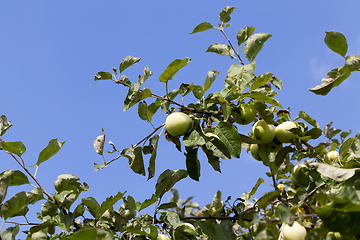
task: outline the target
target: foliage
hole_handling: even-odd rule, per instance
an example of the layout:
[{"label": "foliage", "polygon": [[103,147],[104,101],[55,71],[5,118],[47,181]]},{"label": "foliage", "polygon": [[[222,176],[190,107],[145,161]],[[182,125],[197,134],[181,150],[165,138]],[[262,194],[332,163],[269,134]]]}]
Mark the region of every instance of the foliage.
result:
[{"label": "foliage", "polygon": [[[49,194],[35,176],[41,164],[48,160],[62,148],[65,143],[53,138],[40,153],[37,161],[35,174],[31,173],[25,165],[22,156],[27,149],[21,141],[7,142],[0,137],[0,149],[7,153],[22,167],[23,171],[6,170],[0,174],[0,215],[4,223],[17,216],[25,217],[31,204],[42,202],[42,209],[37,213],[40,223],[26,223],[33,226],[26,232],[29,239],[156,239],[159,233],[164,233],[176,239],[278,239],[281,223],[292,225],[296,220],[307,228],[307,239],[330,239],[329,232],[339,232],[345,239],[359,239],[360,207],[360,174],[358,170],[360,165],[360,135],[349,137],[350,133],[332,127],[332,121],[321,129],[317,122],[303,110],[294,118],[288,110],[282,109],[280,102],[274,98],[283,87],[283,82],[271,72],[255,75],[255,58],[272,35],[265,33],[254,33],[255,27],[246,26],[236,34],[238,48],[244,43],[243,54],[248,61],[247,65],[224,32],[236,7],[226,7],[220,11],[220,22],[216,28],[209,22],[202,22],[194,28],[191,34],[213,29],[219,30],[226,38],[227,44],[214,43],[205,51],[227,56],[238,61],[230,66],[224,82],[224,88],[218,92],[206,93],[220,72],[212,70],[207,73],[203,85],[182,83],[179,88],[169,91],[168,84],[183,67],[190,63],[190,58],[174,59],[159,76],[159,81],[165,84],[165,96],[160,96],[144,86],[145,81],[154,74],[146,67],[135,83],[125,75],[121,75],[127,68],[139,62],[142,58],[128,56],[121,61],[119,68],[109,72],[101,71],[96,74],[94,80],[110,80],[129,89],[124,101],[124,111],[137,105],[139,118],[150,123],[159,109],[168,114],[181,110],[192,118],[192,129],[183,136],[171,136],[162,124],[136,144],[120,150],[109,140],[113,150],[106,153],[110,155],[118,154],[107,162],[104,153],[105,131],[94,140],[94,149],[105,161],[99,165],[94,162],[95,170],[100,170],[121,157],[128,158],[130,169],[138,174],[147,175],[148,180],[155,176],[155,166],[159,141],[161,134],[180,151],[185,147],[186,169],[165,170],[158,176],[154,194],[144,201],[137,201],[125,192],[119,192],[100,203],[93,197],[79,198],[81,193],[89,189],[88,185],[72,174],[61,174],[54,183],[55,193]],[[242,150],[249,150],[251,144],[258,145],[256,159],[262,162],[269,170],[267,174],[272,181],[273,190],[265,193],[257,200],[254,196],[264,179],[259,178],[250,192],[224,200],[219,190],[207,206],[201,207],[190,198],[181,201],[178,191],[173,188],[176,183],[187,177],[199,182],[201,173],[199,151],[204,152],[212,168],[221,173],[220,159],[239,158]],[[267,124],[276,126],[286,121],[296,121],[298,126],[287,131],[295,138],[291,142],[282,144],[274,138],[270,143],[262,143],[255,139],[253,133],[240,133],[233,116],[240,113],[239,108],[244,104],[250,104],[256,111],[256,117],[252,124],[263,119]],[[344,57],[345,65],[330,71],[320,85],[310,90],[317,94],[324,95],[360,68],[360,55],[347,55],[347,40],[340,32],[326,32],[325,42],[330,49]],[[30,184],[35,187],[29,192],[21,191],[5,201],[8,187]],[[14,239],[20,228],[19,222],[13,226],[1,231],[1,239]],[[0,120],[0,135],[2,137],[12,125],[3,114]],[[184,97],[191,93],[197,101],[186,106],[175,99]],[[327,152],[339,151],[339,157],[328,164],[324,160]],[[156,206],[153,216],[143,211],[150,206]],[[169,201],[163,201],[164,194],[171,191],[173,195]],[[145,166],[145,156],[149,154],[147,172]],[[326,139],[325,143],[318,140],[323,135]],[[118,202],[122,203],[118,209],[113,208]],[[38,187],[31,184],[33,180]]]}]

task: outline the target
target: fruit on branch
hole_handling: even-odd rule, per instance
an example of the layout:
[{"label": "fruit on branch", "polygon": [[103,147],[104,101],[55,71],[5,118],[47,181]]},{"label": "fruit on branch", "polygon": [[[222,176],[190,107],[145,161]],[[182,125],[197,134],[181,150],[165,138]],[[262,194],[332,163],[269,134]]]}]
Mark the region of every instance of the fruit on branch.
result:
[{"label": "fruit on branch", "polygon": [[307,234],[307,232],[305,228],[300,224],[296,221],[295,220],[292,226],[291,226],[287,224],[283,224],[281,231],[280,236],[283,240],[304,240]]},{"label": "fruit on branch", "polygon": [[172,239],[168,236],[164,234],[158,234],[156,240],[170,240]]},{"label": "fruit on branch", "polygon": [[267,124],[266,121],[262,120],[258,120],[253,126],[253,130],[252,130],[254,137],[262,143],[267,143],[273,140],[276,134],[276,129],[274,125],[272,124]]},{"label": "fruit on branch", "polygon": [[303,164],[299,164],[295,166],[294,166],[292,170],[290,175],[290,179],[293,184],[298,187],[304,187],[308,185],[309,181],[309,170],[307,166]]},{"label": "fruit on branch", "polygon": [[342,238],[341,239],[341,234],[338,232],[333,232],[331,231],[326,234],[331,237],[329,238],[332,240],[341,240]]},{"label": "fruit on branch", "polygon": [[192,121],[190,117],[186,114],[182,112],[173,112],[175,113],[171,113],[167,118],[165,124],[167,130],[171,135],[176,137],[179,136],[184,135],[189,131],[192,126]]},{"label": "fruit on branch", "polygon": [[335,151],[331,151],[327,153],[324,160],[326,163],[331,164],[334,162],[338,162],[339,152]]},{"label": "fruit on branch", "polygon": [[244,125],[246,125],[254,121],[256,113],[256,110],[253,104],[249,103],[243,103],[245,104],[241,104],[237,109],[234,109],[232,113],[234,121],[239,124]]},{"label": "fruit on branch", "polygon": [[284,143],[288,143],[292,141],[295,137],[295,134],[290,131],[289,130],[293,128],[298,128],[297,123],[291,121],[287,121],[282,123],[276,127],[276,139],[281,142]]},{"label": "fruit on branch", "polygon": [[283,191],[285,189],[285,185],[281,183],[277,185],[277,188],[281,191]]},{"label": "fruit on branch", "polygon": [[268,143],[265,143],[264,145],[266,149],[270,152],[277,152],[281,150],[282,148],[283,147],[281,142],[279,142],[275,137],[273,140]]},{"label": "fruit on branch", "polygon": [[260,150],[258,144],[251,144],[250,147],[250,152],[251,154],[254,159],[259,161],[263,161],[263,158],[262,160],[261,155],[263,156],[268,155],[269,155],[269,151],[264,147],[262,145]]}]

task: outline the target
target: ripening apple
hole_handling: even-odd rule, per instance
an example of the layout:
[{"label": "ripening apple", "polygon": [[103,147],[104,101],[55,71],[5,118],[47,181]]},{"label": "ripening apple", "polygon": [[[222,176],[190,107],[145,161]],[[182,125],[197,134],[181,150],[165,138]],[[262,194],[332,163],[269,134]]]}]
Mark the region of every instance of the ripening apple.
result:
[{"label": "ripening apple", "polygon": [[282,123],[276,127],[276,139],[281,142],[284,143],[288,143],[292,141],[295,138],[295,134],[290,131],[287,131],[293,128],[298,128],[297,123],[291,121],[287,121]]},{"label": "ripening apple", "polygon": [[327,153],[324,160],[326,163],[331,164],[334,162],[338,162],[338,160],[339,152],[335,151],[331,151]]},{"label": "ripening apple", "polygon": [[290,179],[293,184],[298,187],[304,187],[308,185],[309,181],[308,174],[309,176],[309,170],[307,166],[303,164],[299,164],[295,166],[294,166],[291,172]]},{"label": "ripening apple", "polygon": [[273,140],[276,134],[276,130],[274,125],[272,124],[267,124],[266,121],[262,120],[258,120],[253,126],[253,133],[254,137],[262,143],[267,143]]},{"label": "ripening apple", "polygon": [[256,110],[253,104],[249,103],[245,103],[243,104],[242,104],[236,109],[232,112],[233,118],[235,122],[242,125],[246,125],[254,121],[256,113]]},{"label": "ripening apple", "polygon": [[157,236],[157,240],[170,240],[172,239],[168,236],[164,234],[158,234]]},{"label": "ripening apple", "polygon": [[307,234],[307,232],[305,228],[300,224],[296,221],[295,220],[292,226],[291,226],[287,224],[283,224],[282,229],[280,235],[283,240],[304,240]]},{"label": "ripening apple", "polygon": [[186,114],[182,112],[173,112],[175,113],[171,113],[167,118],[165,124],[167,130],[171,135],[175,137],[179,136],[184,135],[189,131],[192,126],[192,121],[190,117]]},{"label": "ripening apple", "polygon": [[268,156],[269,152],[266,148],[262,147],[261,150],[259,150],[259,145],[257,144],[251,144],[250,147],[250,152],[252,156],[255,160],[262,161],[264,160],[262,159],[261,159],[259,151],[262,151],[261,153],[265,155],[267,154]]}]

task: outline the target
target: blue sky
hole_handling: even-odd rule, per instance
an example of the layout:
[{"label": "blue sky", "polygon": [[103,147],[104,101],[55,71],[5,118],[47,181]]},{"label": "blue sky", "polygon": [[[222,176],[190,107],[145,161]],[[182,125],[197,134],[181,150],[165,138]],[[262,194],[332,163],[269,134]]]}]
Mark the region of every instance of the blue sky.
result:
[{"label": "blue sky", "polygon": [[[193,60],[176,75],[169,85],[170,90],[176,88],[183,82],[203,84],[208,70],[216,70],[221,73],[209,91],[220,91],[223,87],[223,81],[230,65],[237,62],[227,57],[204,52],[213,43],[227,43],[219,31],[213,30],[195,34],[189,34],[198,23],[206,21],[216,25],[219,21],[219,11],[226,6],[235,6],[231,21],[232,26],[225,30],[228,36],[235,44],[237,32],[245,26],[255,26],[255,33],[266,32],[273,35],[256,58],[256,75],[271,71],[284,82],[284,89],[275,97],[281,102],[284,109],[290,107],[294,119],[300,110],[304,110],[319,123],[322,129],[329,121],[334,121],[334,127],[353,131],[352,137],[359,131],[359,76],[356,72],[342,84],[334,89],[325,97],[316,95],[306,90],[319,84],[329,70],[344,64],[343,58],[328,49],[324,42],[325,31],[337,30],[345,35],[349,46],[348,54],[360,54],[360,28],[358,10],[360,6],[359,1],[344,1],[340,7],[338,1],[302,1],[296,2],[278,1],[198,1],[5,1],[0,2],[0,38],[1,96],[0,115],[6,115],[14,126],[2,137],[6,141],[23,141],[27,148],[23,157],[27,166],[34,164],[40,152],[53,137],[66,142],[58,154],[40,166],[38,177],[48,191],[54,192],[53,183],[59,174],[72,173],[90,185],[90,190],[79,197],[93,196],[100,202],[109,196],[125,190],[137,200],[141,202],[152,195],[157,176],[164,170],[185,168],[185,157],[162,138],[156,163],[156,177],[149,181],[128,169],[128,159],[121,158],[99,172],[94,171],[93,162],[100,164],[103,159],[93,150],[93,142],[104,127],[107,141],[112,140],[119,150],[136,143],[152,131],[152,126],[138,117],[136,107],[123,113],[123,101],[128,89],[108,81],[94,82],[94,74],[99,71],[111,71],[111,67],[118,67],[122,59],[129,55],[142,58],[140,62],[123,72],[134,82],[146,65],[155,74],[147,80],[146,85],[159,95],[165,94],[164,84],[158,81],[158,77],[173,59],[189,57]],[[209,203],[217,190],[222,190],[224,199],[230,195],[235,199],[245,191],[249,192],[258,178],[262,177],[269,181],[264,174],[267,170],[258,162],[252,159],[244,150],[240,158],[223,161],[221,174],[212,170],[205,158],[201,155],[202,175],[198,183],[187,178],[176,185],[182,199],[195,195],[194,200],[202,206]],[[19,168],[7,154],[0,153],[1,164],[0,171]],[[166,117],[161,111],[154,119],[154,126],[162,125]],[[245,134],[251,130],[248,126],[240,128]],[[258,192],[267,191],[268,187],[264,184]],[[112,155],[106,155],[108,161]]]}]

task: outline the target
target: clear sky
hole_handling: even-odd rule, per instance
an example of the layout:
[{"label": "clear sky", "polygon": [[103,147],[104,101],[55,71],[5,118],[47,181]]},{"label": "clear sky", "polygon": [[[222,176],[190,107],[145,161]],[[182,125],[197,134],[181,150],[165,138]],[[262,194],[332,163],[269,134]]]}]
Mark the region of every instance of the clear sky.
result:
[{"label": "clear sky", "polygon": [[[159,95],[164,95],[166,86],[158,81],[158,77],[173,59],[189,57],[193,60],[176,75],[169,85],[170,90],[176,88],[182,83],[203,84],[208,70],[216,70],[221,73],[209,91],[221,91],[229,66],[237,62],[228,57],[204,52],[213,43],[227,43],[219,31],[213,30],[189,35],[195,26],[204,21],[217,25],[220,10],[228,5],[237,7],[232,14],[231,27],[225,30],[230,39],[236,44],[236,33],[245,26],[255,26],[255,33],[266,32],[274,35],[266,43],[256,59],[256,75],[271,71],[284,82],[284,88],[276,97],[285,109],[291,106],[292,118],[296,117],[300,110],[304,110],[319,123],[322,129],[329,121],[334,121],[333,126],[345,130],[353,130],[352,137],[359,131],[359,105],[360,73],[355,73],[342,84],[334,89],[325,97],[316,95],[306,89],[317,86],[329,70],[344,64],[342,57],[328,49],[324,42],[325,31],[335,30],[344,34],[348,40],[349,54],[360,54],[360,36],[359,1],[207,1],[203,0],[165,1],[37,1],[0,1],[0,66],[1,70],[0,89],[0,115],[5,115],[15,125],[2,137],[6,141],[23,141],[27,148],[23,157],[27,166],[35,164],[39,153],[53,137],[66,142],[58,154],[40,166],[38,177],[48,191],[54,193],[53,183],[59,174],[72,173],[90,185],[90,190],[79,197],[94,196],[100,203],[109,196],[125,190],[137,200],[142,201],[151,196],[158,176],[165,169],[185,169],[185,157],[162,137],[156,162],[156,176],[150,180],[129,170],[127,158],[121,158],[99,172],[94,171],[93,162],[100,164],[103,160],[93,149],[93,142],[104,127],[107,141],[112,140],[118,149],[130,147],[152,131],[152,126],[138,117],[136,107],[123,113],[123,101],[128,89],[109,81],[94,82],[94,74],[100,71],[111,71],[111,67],[118,67],[122,59],[129,55],[142,58],[140,62],[123,72],[134,82],[146,65],[155,74],[147,80],[146,85]],[[264,174],[267,170],[243,150],[241,158],[223,161],[221,174],[212,170],[205,157],[200,155],[202,173],[199,183],[187,178],[175,186],[183,199],[192,196],[202,206],[209,204],[217,190],[223,191],[223,199],[231,195],[235,201],[244,191],[249,192],[259,177],[271,182]],[[0,171],[19,168],[10,156],[0,152],[1,165]],[[160,126],[166,117],[160,110],[154,120],[154,126]],[[260,194],[270,188],[265,185],[260,188]],[[118,155],[105,155],[108,161]],[[250,132],[250,127],[243,127],[244,133]],[[33,211],[41,211],[39,206]]]}]

